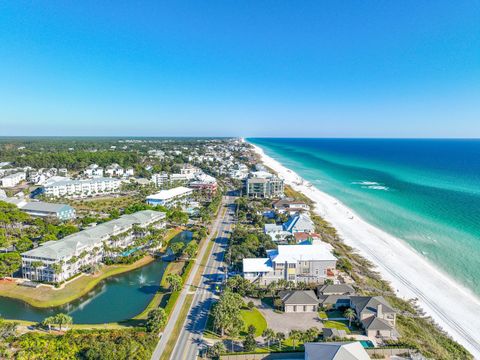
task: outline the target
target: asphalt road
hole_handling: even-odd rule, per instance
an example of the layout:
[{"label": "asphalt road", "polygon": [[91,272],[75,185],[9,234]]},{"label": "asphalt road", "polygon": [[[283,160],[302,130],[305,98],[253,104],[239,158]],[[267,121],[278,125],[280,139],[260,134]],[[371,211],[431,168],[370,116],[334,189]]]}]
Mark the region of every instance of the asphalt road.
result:
[{"label": "asphalt road", "polygon": [[[223,200],[228,209],[223,216],[216,219],[211,234],[217,234],[217,235],[201,279],[199,286],[195,290],[192,304],[173,351],[169,360],[191,360],[195,359],[200,348],[204,348],[203,337],[203,332],[206,326],[209,310],[217,297],[215,293],[216,288],[222,281],[225,275],[223,271],[225,267],[223,260],[228,241],[228,237],[233,225],[235,208],[233,204],[235,198],[227,196]],[[195,265],[183,290],[170,319],[156,348],[151,359],[159,359],[171,334],[185,300],[187,294],[191,293],[190,286],[199,268],[199,263],[203,256],[204,251],[197,256],[198,261]]]}]

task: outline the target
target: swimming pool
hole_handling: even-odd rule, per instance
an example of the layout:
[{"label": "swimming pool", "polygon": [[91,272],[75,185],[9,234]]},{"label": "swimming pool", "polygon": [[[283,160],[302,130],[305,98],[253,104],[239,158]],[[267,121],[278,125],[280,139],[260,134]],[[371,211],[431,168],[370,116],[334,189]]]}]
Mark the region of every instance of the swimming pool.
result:
[{"label": "swimming pool", "polygon": [[362,340],[360,341],[359,341],[364,348],[374,348],[375,346],[373,342],[369,340]]}]

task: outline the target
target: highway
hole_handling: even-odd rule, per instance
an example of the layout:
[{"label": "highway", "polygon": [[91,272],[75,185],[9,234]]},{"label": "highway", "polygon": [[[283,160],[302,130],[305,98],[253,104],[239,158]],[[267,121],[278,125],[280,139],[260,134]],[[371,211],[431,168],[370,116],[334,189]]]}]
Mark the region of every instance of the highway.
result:
[{"label": "highway", "polygon": [[[216,286],[221,283],[225,275],[223,271],[226,268],[223,261],[228,242],[228,237],[234,223],[235,207],[233,203],[235,198],[227,195],[224,199],[224,203],[227,208],[223,216],[219,216],[215,221],[210,234],[217,234],[206,265],[203,272],[199,286],[195,289],[193,301],[186,319],[183,325],[169,360],[191,360],[195,359],[199,350],[204,347],[203,340],[203,332],[206,326],[209,311],[217,296],[215,295]],[[207,247],[205,242],[205,246],[201,250],[197,257],[197,261],[179,298],[171,317],[153,354],[152,359],[159,359],[166,346],[170,335],[179,316],[180,311],[185,301],[187,294],[191,293],[190,286],[193,282],[196,272],[203,270],[199,268],[200,262]]]}]

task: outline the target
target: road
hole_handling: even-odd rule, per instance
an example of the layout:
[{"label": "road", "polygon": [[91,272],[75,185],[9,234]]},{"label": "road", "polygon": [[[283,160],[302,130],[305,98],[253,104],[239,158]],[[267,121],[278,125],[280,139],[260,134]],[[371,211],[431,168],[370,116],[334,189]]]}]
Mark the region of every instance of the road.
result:
[{"label": "road", "polygon": [[[204,346],[203,341],[203,332],[206,326],[209,311],[216,297],[215,292],[216,286],[221,283],[224,276],[223,270],[225,267],[223,263],[223,259],[228,242],[228,237],[233,225],[234,221],[235,206],[233,204],[235,198],[230,196],[226,196],[223,201],[227,208],[223,216],[219,216],[215,221],[210,235],[217,234],[215,241],[203,272],[199,286],[195,290],[194,297],[187,317],[176,342],[174,349],[169,360],[192,360],[196,358],[199,349]],[[170,319],[157,346],[151,358],[155,360],[159,359],[165,347],[172,332],[188,293],[192,293],[190,290],[190,286],[193,282],[195,275],[199,271],[199,266],[207,247],[207,241],[197,257],[197,261],[180,296]]]}]

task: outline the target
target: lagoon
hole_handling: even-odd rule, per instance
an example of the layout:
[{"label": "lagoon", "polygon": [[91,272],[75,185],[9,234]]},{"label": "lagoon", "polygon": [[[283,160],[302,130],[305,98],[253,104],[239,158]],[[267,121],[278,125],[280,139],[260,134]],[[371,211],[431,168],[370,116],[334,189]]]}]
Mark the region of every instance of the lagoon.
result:
[{"label": "lagoon", "polygon": [[[86,295],[65,305],[52,308],[36,308],[20,300],[0,297],[0,316],[7,319],[25,320],[38,322],[49,316],[63,311],[73,317],[74,324],[99,324],[127,320],[139,314],[150,302],[155,294],[159,290],[160,282],[168,262],[159,259],[140,268],[108,278],[99,283],[93,290]],[[190,232],[184,231],[173,238],[170,242],[187,241],[192,237]]]}]

